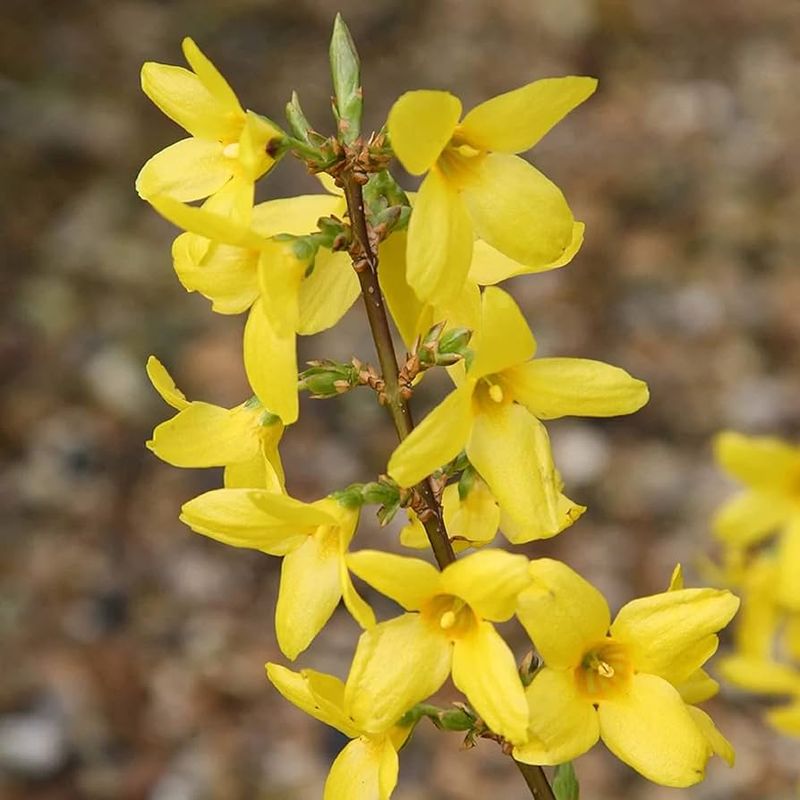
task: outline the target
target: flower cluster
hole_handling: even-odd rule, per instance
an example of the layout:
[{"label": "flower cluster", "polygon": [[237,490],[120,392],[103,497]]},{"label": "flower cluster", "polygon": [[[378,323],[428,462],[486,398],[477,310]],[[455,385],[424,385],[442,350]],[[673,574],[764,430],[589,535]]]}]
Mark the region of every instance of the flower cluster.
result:
[{"label": "flower cluster", "polygon": [[775,438],[746,436],[735,432],[723,432],[716,437],[715,446],[717,460],[726,473],[744,485],[743,489],[720,507],[714,521],[714,531],[723,547],[723,567],[719,579],[739,591],[743,601],[742,613],[735,630],[735,652],[721,660],[719,668],[724,679],[746,690],[783,700],[766,711],[766,720],[777,730],[788,735],[800,736],[800,448]]},{"label": "flower cluster", "polygon": [[[351,738],[332,766],[324,791],[328,800],[386,800],[397,782],[399,751],[423,716],[442,728],[496,740],[522,765],[563,765],[602,739],[618,757],[655,782],[682,787],[699,781],[712,753],[732,760],[732,749],[697,703],[714,694],[717,685],[702,669],[739,602],[726,590],[684,589],[676,572],[670,590],[626,604],[612,622],[606,601],[592,586],[561,562],[529,558],[491,546],[499,530],[512,546],[549,538],[571,526],[586,509],[565,496],[543,421],[565,416],[606,417],[634,413],[648,401],[648,386],[618,367],[585,358],[536,357],[536,340],[514,299],[496,284],[512,277],[566,266],[582,245],[583,231],[559,188],[521,156],[596,89],[591,77],[542,79],[486,101],[464,115],[457,97],[442,91],[410,91],[394,102],[382,131],[362,137],[359,61],[347,28],[337,16],[331,46],[336,135],[326,137],[310,126],[295,94],[286,109],[288,130],[243,106],[227,82],[189,38],[182,47],[191,69],[148,62],[142,70],[142,88],[158,107],[191,135],[150,158],[139,174],[136,190],[159,212],[182,230],[172,247],[174,268],[183,287],[206,296],[217,314],[246,314],[242,355],[253,396],[231,409],[187,399],[154,356],[146,367],[154,387],[177,414],[156,427],[148,446],[159,457],[178,467],[224,467],[224,485],[185,502],[180,517],[192,530],[231,546],[255,549],[283,560],[274,622],[279,650],[292,662],[304,652],[342,603],[362,629],[346,679],[268,663],[268,679],[287,700]],[[308,502],[291,496],[278,453],[284,427],[299,422],[298,392],[336,397],[365,386],[387,407],[400,439],[383,476]],[[295,340],[334,326],[362,296],[381,368],[319,359],[299,372]],[[350,552],[363,506],[376,505],[383,525],[402,507],[410,520],[400,535],[402,545],[432,548],[437,564],[372,548]],[[320,180],[320,193],[254,204],[254,184],[287,155],[300,159]],[[455,388],[414,428],[407,403],[429,370],[447,368]],[[495,625],[517,617],[532,643],[522,668]],[[379,623],[351,576],[401,605],[403,614]],[[467,701],[449,711],[426,704],[450,676]],[[425,175],[417,193],[406,193],[387,170],[394,157],[413,175]],[[410,354],[398,365],[389,325],[390,317]],[[481,548],[457,560],[454,553]]]}]

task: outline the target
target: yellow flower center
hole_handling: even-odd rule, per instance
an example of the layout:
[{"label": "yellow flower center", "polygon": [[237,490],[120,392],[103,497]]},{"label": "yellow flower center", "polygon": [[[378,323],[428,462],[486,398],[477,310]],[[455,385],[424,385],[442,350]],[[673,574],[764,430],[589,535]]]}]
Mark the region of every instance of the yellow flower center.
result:
[{"label": "yellow flower center", "polygon": [[458,136],[454,136],[450,143],[444,150],[438,159],[437,164],[449,183],[459,190],[476,183],[480,180],[480,174],[486,153],[475,148],[468,144],[459,141]]},{"label": "yellow flower center", "polygon": [[460,638],[472,629],[477,623],[477,618],[469,605],[460,598],[450,595],[437,595],[427,602],[421,610],[422,619],[430,626],[453,639]]},{"label": "yellow flower center", "polygon": [[586,651],[579,665],[575,670],[575,680],[580,692],[595,702],[615,696],[626,690],[633,674],[633,668],[626,646],[608,637]]},{"label": "yellow flower center", "polygon": [[511,393],[505,385],[503,379],[498,375],[491,375],[481,378],[475,388],[473,396],[473,401],[478,411],[483,410],[490,411],[498,406],[510,403],[513,399]]},{"label": "yellow flower center", "polygon": [[340,527],[337,525],[323,525],[318,527],[312,534],[317,541],[319,549],[319,556],[323,559],[337,555],[339,552],[339,541]]}]

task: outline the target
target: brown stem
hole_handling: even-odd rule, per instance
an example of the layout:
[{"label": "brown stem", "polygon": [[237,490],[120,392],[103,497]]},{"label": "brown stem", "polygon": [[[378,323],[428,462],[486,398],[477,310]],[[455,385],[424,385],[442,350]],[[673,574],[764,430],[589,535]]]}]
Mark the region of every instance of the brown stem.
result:
[{"label": "brown stem", "polygon": [[534,800],[555,800],[555,796],[542,767],[523,763],[515,760],[514,762],[517,766],[532,794]]},{"label": "brown stem", "polygon": [[[362,188],[348,171],[341,175],[353,232],[363,258],[355,259],[354,266],[361,285],[362,294],[385,385],[388,408],[399,439],[404,440],[415,427],[408,403],[400,394],[399,369],[386,311],[377,278],[378,258],[371,241],[365,212]],[[416,487],[430,513],[420,516],[440,570],[455,560],[455,555],[443,524],[442,513],[430,481],[426,479]]]}]

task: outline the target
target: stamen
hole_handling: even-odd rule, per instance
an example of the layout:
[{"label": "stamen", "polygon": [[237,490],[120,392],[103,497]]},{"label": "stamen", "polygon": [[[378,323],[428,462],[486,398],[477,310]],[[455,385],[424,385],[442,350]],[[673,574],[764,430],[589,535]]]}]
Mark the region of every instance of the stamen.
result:
[{"label": "stamen", "polygon": [[238,158],[239,154],[239,143],[235,142],[227,145],[223,148],[223,156],[230,158]]},{"label": "stamen", "polygon": [[497,384],[491,384],[489,390],[489,395],[492,400],[496,403],[502,403],[504,398],[504,394],[503,390],[501,386]]},{"label": "stamen", "polygon": [[456,620],[456,615],[454,611],[448,610],[441,616],[440,621],[440,626],[443,630],[447,630],[451,628],[455,624]]},{"label": "stamen", "polygon": [[604,678],[612,678],[615,674],[615,670],[611,665],[604,661],[599,661],[595,666],[596,671]]}]

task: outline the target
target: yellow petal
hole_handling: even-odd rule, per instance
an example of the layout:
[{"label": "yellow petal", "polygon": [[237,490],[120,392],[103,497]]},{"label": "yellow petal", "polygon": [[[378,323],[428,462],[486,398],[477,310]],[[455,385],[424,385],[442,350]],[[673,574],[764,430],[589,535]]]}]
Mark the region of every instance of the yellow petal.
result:
[{"label": "yellow petal", "polygon": [[500,372],[526,361],[534,355],[536,348],[535,339],[518,305],[508,293],[496,287],[488,287],[482,294],[480,332],[471,343],[475,356],[469,370],[470,377],[477,378]]},{"label": "yellow petal", "polygon": [[780,619],[780,613],[776,603],[775,591],[778,583],[778,564],[774,558],[768,555],[762,555],[751,561],[745,574],[742,584],[743,603],[734,633],[736,646],[740,654],[762,660],[771,658],[774,647],[774,638]]},{"label": "yellow petal", "polygon": [[345,704],[351,718],[362,730],[377,733],[388,731],[405,712],[437,691],[449,675],[452,659],[452,646],[447,637],[424,622],[417,613],[410,613],[379,624],[363,633],[358,643],[345,689]]},{"label": "yellow petal", "polygon": [[505,621],[513,615],[516,607],[517,595],[531,583],[527,558],[497,549],[490,549],[472,554],[447,566],[441,575],[442,589],[445,593],[452,594],[465,600],[480,617],[493,621]]},{"label": "yellow petal", "polygon": [[189,407],[189,402],[183,392],[178,389],[174,381],[164,366],[156,357],[151,355],[148,359],[146,366],[146,372],[153,386],[166,403],[179,411]]},{"label": "yellow petal", "polygon": [[702,702],[709,699],[717,694],[719,690],[719,683],[715,680],[703,669],[698,669],[684,681],[675,685],[685,703],[692,705]]},{"label": "yellow petal", "polygon": [[333,253],[322,249],[318,252],[312,273],[301,284],[299,294],[299,318],[297,332],[303,335],[311,335],[332,327],[339,321],[350,308],[360,293],[360,284],[347,254],[339,252]]},{"label": "yellow petal", "polygon": [[520,594],[518,604],[518,617],[547,665],[557,669],[570,669],[577,666],[588,648],[606,635],[610,622],[610,612],[602,594],[573,570],[561,562],[547,558],[530,561],[529,571],[534,584]]},{"label": "yellow petal", "polygon": [[574,502],[560,492],[557,499],[556,514],[557,522],[555,528],[544,525],[540,519],[536,518],[521,519],[505,513],[501,514],[500,527],[504,535],[510,543],[517,545],[548,538],[558,534],[576,522],[586,511],[586,507]]},{"label": "yellow petal", "polygon": [[196,291],[212,301],[212,308],[215,312],[225,314],[238,314],[248,309],[259,295],[257,271],[258,257],[253,251],[222,244],[209,244],[201,259],[194,258],[194,241],[202,238],[192,233],[183,233],[175,239],[172,249],[173,265],[181,284],[190,292]]},{"label": "yellow petal", "polygon": [[275,165],[276,159],[273,155],[273,145],[281,141],[284,137],[283,133],[269,121],[252,111],[247,111],[244,126],[239,140],[238,161],[241,176],[250,181],[256,181]]},{"label": "yellow petal", "polygon": [[391,234],[379,247],[380,266],[378,272],[380,287],[390,313],[406,346],[411,349],[419,331],[419,319],[425,307],[408,284],[406,274],[406,233],[404,231]]},{"label": "yellow petal", "polygon": [[529,742],[513,749],[514,758],[525,763],[552,765],[569,761],[586,752],[597,743],[599,736],[599,726],[598,715],[592,703],[580,694],[570,671],[562,671],[544,667],[536,675],[526,690],[526,696],[530,711]]},{"label": "yellow petal", "polygon": [[503,374],[516,400],[522,403],[539,419],[552,419],[565,416],[606,417],[632,413],[642,407],[650,399],[646,383],[632,377],[624,370],[602,362],[577,358],[542,358],[514,368]]},{"label": "yellow petal", "polygon": [[452,670],[454,685],[464,693],[472,706],[492,730],[514,744],[520,744],[526,740],[528,721],[528,705],[512,651],[490,623],[481,620],[468,634],[458,639],[454,644]]},{"label": "yellow petal", "polygon": [[262,307],[277,335],[284,337],[289,335],[296,330],[299,317],[299,291],[306,272],[310,265],[308,259],[296,257],[291,243],[269,239],[261,253],[258,272]]},{"label": "yellow petal", "polygon": [[724,503],[717,511],[712,522],[716,536],[730,544],[740,547],[748,547],[762,540],[782,524],[791,513],[791,501],[782,495],[768,491],[747,489],[735,495]]},{"label": "yellow petal", "polygon": [[237,127],[242,123],[240,119],[231,120],[225,116],[225,110],[217,98],[212,95],[196,75],[184,68],[152,62],[148,62],[143,65],[141,72],[141,85],[144,92],[161,111],[193,136],[211,141],[219,141],[230,140],[238,135]]},{"label": "yellow petal", "polygon": [[726,626],[738,609],[739,600],[728,591],[700,588],[666,592],[634,600],[622,607],[611,627],[611,635],[628,645],[634,654],[633,659],[637,669],[665,677],[674,682],[681,682],[699,668],[715,647],[705,646],[710,636]]},{"label": "yellow petal", "polygon": [[572,242],[574,220],[565,199],[559,188],[534,167],[515,155],[489,154],[482,163],[478,177],[463,188],[462,196],[478,236],[510,258],[522,264],[539,265],[560,259]]},{"label": "yellow petal", "polygon": [[444,489],[442,500],[444,522],[449,536],[463,538],[469,542],[488,543],[496,536],[500,520],[500,510],[494,497],[486,484],[481,479],[476,479],[466,498],[461,501],[458,484],[451,484]]},{"label": "yellow petal", "polygon": [[530,149],[555,125],[565,116],[595,92],[597,79],[578,76],[542,79],[492,98],[473,108],[464,118],[459,127],[459,134],[475,148],[507,153],[516,153]]},{"label": "yellow petal", "polygon": [[299,410],[297,391],[297,362],[294,331],[284,336],[278,335],[268,320],[258,299],[251,308],[244,332],[244,363],[250,385],[265,407],[280,417],[285,425],[297,421]]},{"label": "yellow petal", "polygon": [[800,736],[800,701],[796,701],[789,705],[769,710],[766,715],[767,721],[777,730],[782,733],[792,736]]},{"label": "yellow petal", "polygon": [[255,457],[248,461],[225,465],[224,476],[224,488],[251,488],[266,489],[273,492],[284,492],[284,480],[276,469],[260,451]]},{"label": "yellow petal", "polygon": [[402,528],[399,535],[400,543],[404,546],[412,549],[423,550],[427,549],[430,545],[424,526],[412,509],[404,509],[408,519],[407,524]]},{"label": "yellow petal", "polygon": [[243,114],[241,107],[235,94],[225,79],[212,63],[203,53],[191,38],[187,37],[182,42],[182,48],[185,58],[208,91],[230,115]]},{"label": "yellow petal", "polygon": [[327,539],[319,534],[308,537],[303,544],[285,557],[282,564],[280,586],[277,600],[275,622],[277,640],[281,650],[288,659],[293,660],[306,649],[331,617],[341,598],[340,555],[337,550],[332,550]]},{"label": "yellow petal", "polygon": [[481,239],[477,239],[474,244],[473,256],[468,277],[480,285],[492,285],[521,274],[529,274],[547,271],[559,268],[570,263],[583,244],[585,223],[575,221],[573,225],[572,236],[569,244],[561,256],[553,260],[549,260],[540,264],[520,264],[502,253]]},{"label": "yellow petal", "polygon": [[719,433],[714,442],[714,450],[717,461],[731,475],[749,486],[777,489],[788,489],[800,474],[800,448],[794,447],[776,438],[766,437],[751,437],[730,431]]},{"label": "yellow petal", "polygon": [[348,737],[355,738],[360,734],[348,719],[343,708],[344,683],[336,677],[308,669],[296,672],[275,663],[266,663],[267,677],[283,697],[306,713],[318,720],[335,728]]},{"label": "yellow petal", "polygon": [[331,523],[331,517],[289,497],[253,489],[219,489],[207,492],[189,501],[182,506],[180,519],[194,531],[231,546],[255,549],[274,555],[283,555],[302,544],[318,525]]},{"label": "yellow petal", "polygon": [[778,544],[778,579],[776,589],[776,598],[783,607],[793,612],[800,612],[800,516],[796,515],[781,535]]},{"label": "yellow petal", "polygon": [[205,238],[233,246],[258,250],[265,245],[266,241],[233,217],[226,214],[221,214],[207,208],[191,206],[164,195],[160,195],[147,198],[154,209],[175,225]]},{"label": "yellow petal", "polygon": [[425,601],[441,591],[440,575],[432,565],[419,559],[371,550],[362,550],[348,554],[347,561],[351,571],[378,591],[394,600],[407,610],[418,610]]},{"label": "yellow petal", "polygon": [[471,393],[468,386],[453,391],[437,406],[432,410],[392,454],[387,469],[391,477],[404,487],[412,486],[455,457],[463,448],[468,438],[472,422]]},{"label": "yellow petal", "polygon": [[432,166],[452,136],[461,114],[461,101],[454,96],[444,91],[418,90],[405,93],[392,106],[387,121],[389,137],[395,154],[407,171],[414,175],[422,174]]},{"label": "yellow petal", "polygon": [[397,753],[387,736],[380,737],[361,737],[352,741],[339,753],[332,766],[324,787],[323,800],[388,800],[397,783],[399,766]]},{"label": "yellow petal", "polygon": [[427,302],[449,302],[458,296],[467,277],[472,256],[473,240],[472,226],[465,206],[459,194],[438,169],[433,169],[425,178],[420,188],[408,227],[407,242],[407,281],[420,300]]},{"label": "yellow petal", "polygon": [[298,236],[314,232],[317,228],[317,221],[320,217],[341,214],[341,202],[339,198],[323,194],[318,194],[276,199],[258,204],[253,210],[252,226],[254,230],[264,238],[273,237],[283,233]]},{"label": "yellow petal", "polygon": [[219,190],[229,181],[233,174],[231,163],[223,155],[223,146],[217,141],[189,138],[178,141],[152,156],[141,169],[136,180],[136,190],[142,198],[149,200],[163,195],[177,201],[187,202],[204,198]]},{"label": "yellow petal", "polygon": [[176,467],[211,467],[246,461],[255,457],[260,453],[260,446],[258,426],[258,413],[243,406],[230,410],[202,402],[192,402],[189,406],[170,419],[157,426],[153,432],[153,437],[146,445],[160,458]]},{"label": "yellow petal", "polygon": [[502,511],[519,525],[532,525],[535,519],[537,527],[550,536],[559,531],[560,522],[555,473],[548,438],[543,425],[525,409],[515,404],[508,404],[494,409],[489,409],[477,415],[466,450],[469,459],[489,486]]},{"label": "yellow petal", "polygon": [[703,780],[706,763],[710,754],[706,740],[677,691],[663,679],[650,674],[636,674],[632,677],[629,692],[599,703],[600,736],[607,747],[619,758],[653,782],[672,787],[686,787]]},{"label": "yellow petal", "polygon": [[796,668],[770,660],[741,655],[731,655],[720,660],[718,666],[719,673],[727,681],[747,691],[768,694],[800,694],[800,671]]}]

